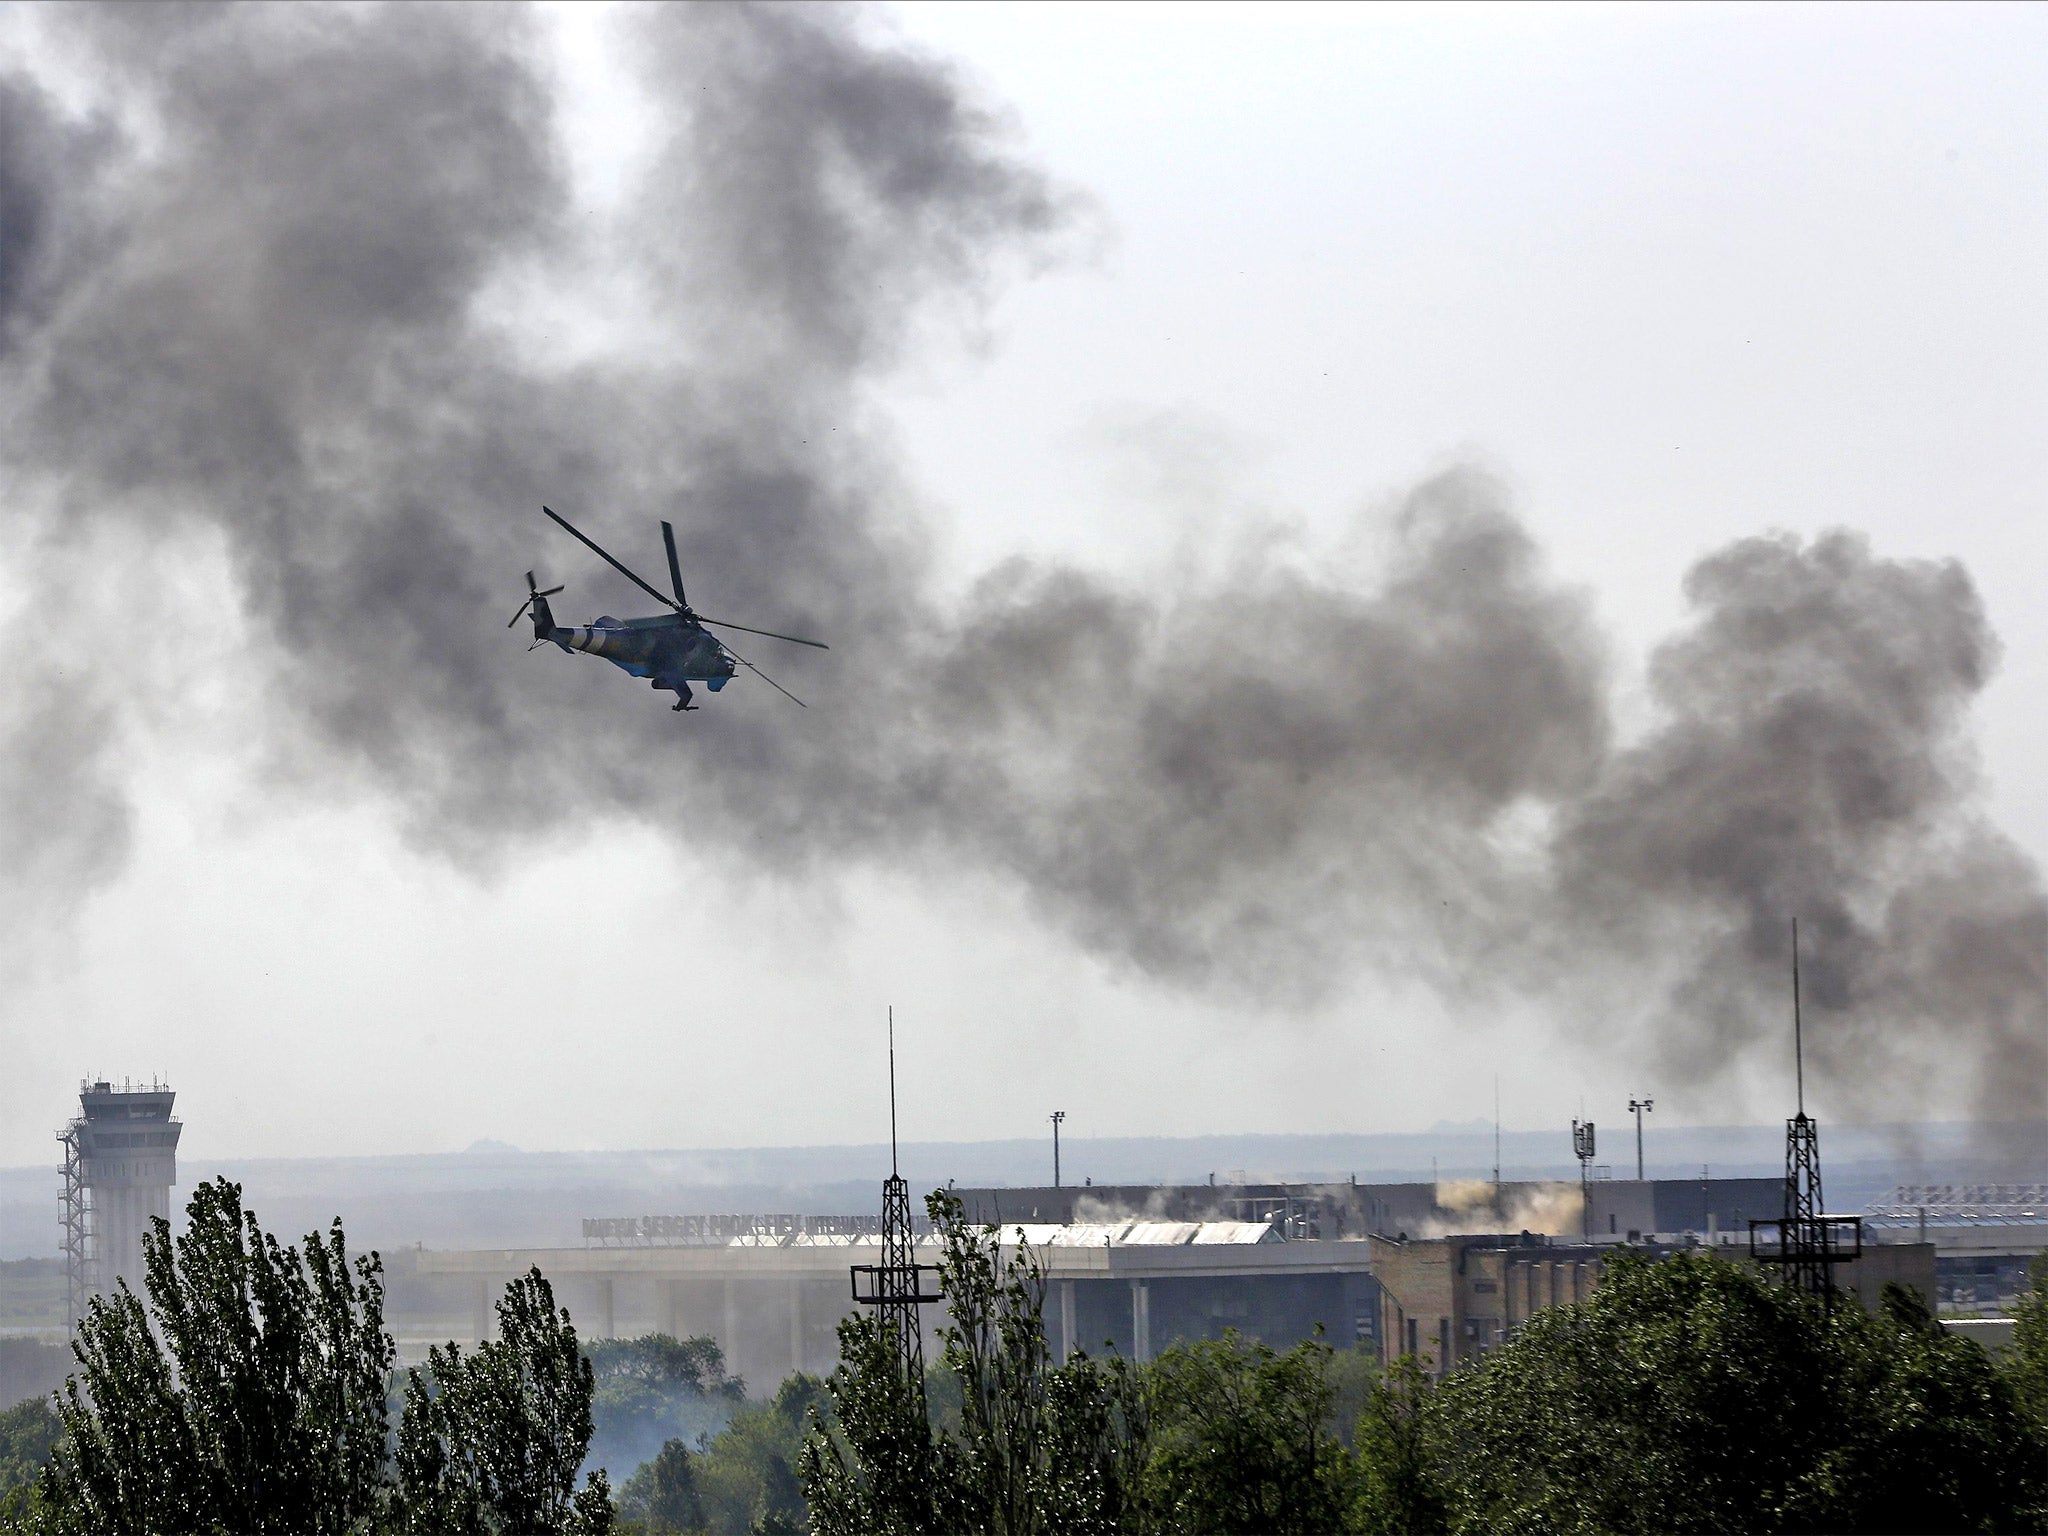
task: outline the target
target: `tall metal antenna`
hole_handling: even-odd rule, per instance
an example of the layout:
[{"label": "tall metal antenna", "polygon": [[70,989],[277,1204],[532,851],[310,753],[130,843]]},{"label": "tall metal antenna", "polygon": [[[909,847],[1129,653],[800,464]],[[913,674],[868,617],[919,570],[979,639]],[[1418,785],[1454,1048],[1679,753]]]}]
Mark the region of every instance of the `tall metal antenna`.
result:
[{"label": "tall metal antenna", "polygon": [[1826,1214],[1822,1185],[1817,1123],[1805,1112],[1803,1090],[1803,1022],[1800,989],[1797,918],[1792,919],[1792,981],[1794,1012],[1797,1113],[1788,1121],[1782,1215],[1778,1219],[1750,1221],[1751,1258],[1780,1265],[1787,1286],[1818,1298],[1831,1307],[1835,1292],[1833,1265],[1861,1257],[1861,1217]]},{"label": "tall metal antenna", "polygon": [[1800,994],[1798,929],[1796,915],[1792,920],[1792,986],[1795,1022],[1795,1065],[1797,1108],[1798,1115],[1804,1118],[1803,1079],[1803,1033]]},{"label": "tall metal antenna", "polygon": [[1497,1072],[1494,1076],[1494,1145],[1493,1178],[1495,1201],[1498,1206],[1501,1180],[1501,1130],[1499,1077]]},{"label": "tall metal antenna", "polygon": [[879,1321],[895,1356],[899,1386],[907,1395],[906,1404],[921,1423],[926,1421],[922,1336],[919,1307],[941,1299],[938,1292],[924,1290],[923,1276],[935,1267],[916,1262],[915,1235],[906,1180],[900,1175],[893,1033],[893,1005],[888,1009],[888,1042],[892,1172],[884,1182],[881,1263],[851,1266],[852,1295],[856,1303],[877,1307]]}]

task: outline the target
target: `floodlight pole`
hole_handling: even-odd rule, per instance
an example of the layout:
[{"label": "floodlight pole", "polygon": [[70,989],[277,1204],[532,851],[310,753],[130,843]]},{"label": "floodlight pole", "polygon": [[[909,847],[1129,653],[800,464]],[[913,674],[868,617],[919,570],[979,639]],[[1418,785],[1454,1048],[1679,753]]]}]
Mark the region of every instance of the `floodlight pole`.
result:
[{"label": "floodlight pole", "polygon": [[1638,1182],[1644,1181],[1643,1128],[1643,1115],[1654,1109],[1654,1100],[1648,1097],[1640,1099],[1630,1099],[1629,1110],[1635,1114],[1638,1161]]},{"label": "floodlight pole", "polygon": [[1061,1124],[1066,1116],[1066,1111],[1060,1110],[1051,1113],[1050,1118],[1052,1124],[1053,1138],[1054,1177],[1053,1188],[1057,1190],[1061,1187],[1060,1154],[1059,1141]]}]

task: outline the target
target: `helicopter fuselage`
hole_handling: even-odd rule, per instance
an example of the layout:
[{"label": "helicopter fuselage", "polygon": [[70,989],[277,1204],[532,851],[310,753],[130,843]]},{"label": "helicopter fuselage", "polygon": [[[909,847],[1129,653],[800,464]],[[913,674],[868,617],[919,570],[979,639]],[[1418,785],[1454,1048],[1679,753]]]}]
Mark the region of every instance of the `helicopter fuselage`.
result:
[{"label": "helicopter fuselage", "polygon": [[601,657],[633,676],[649,679],[654,688],[672,690],[685,697],[682,685],[698,681],[715,693],[735,674],[736,666],[714,636],[697,623],[679,613],[621,620],[605,615],[586,626],[555,626],[542,598],[535,616],[536,638],[553,642],[566,651],[580,651]]}]

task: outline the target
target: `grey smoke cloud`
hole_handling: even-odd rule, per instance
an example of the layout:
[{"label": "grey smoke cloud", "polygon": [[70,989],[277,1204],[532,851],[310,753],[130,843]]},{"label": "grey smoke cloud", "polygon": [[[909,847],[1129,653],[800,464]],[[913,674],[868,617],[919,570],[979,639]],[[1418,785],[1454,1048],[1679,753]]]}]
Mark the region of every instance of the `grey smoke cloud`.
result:
[{"label": "grey smoke cloud", "polygon": [[1677,933],[1690,958],[1657,1039],[1670,1069],[1688,1079],[1713,1081],[1755,1047],[1784,1052],[1792,919],[1801,920],[1802,978],[1814,1065],[1825,1081],[1854,1089],[1954,1071],[1957,1053],[1975,1071],[1980,1105],[2001,1119],[2038,1116],[2048,1075],[2048,915],[2038,870],[1980,815],[1967,709],[1994,666],[1997,646],[1968,575],[1955,562],[1881,560],[1859,535],[1837,531],[1805,545],[1785,536],[1747,539],[1698,563],[1686,580],[1695,622],[1654,654],[1649,677],[1663,723],[1609,764],[1596,790],[1571,807],[1557,841],[1563,893],[1571,910],[1625,950]]},{"label": "grey smoke cloud", "polygon": [[[904,48],[853,9],[691,6],[627,12],[621,42],[669,135],[616,223],[587,217],[563,154],[542,38],[530,12],[469,7],[64,10],[45,20],[120,89],[127,127],[67,122],[30,81],[0,93],[0,253],[23,253],[0,279],[0,391],[11,479],[40,488],[37,537],[108,528],[224,534],[243,609],[276,659],[260,719],[282,769],[385,798],[419,844],[488,866],[535,835],[618,816],[777,877],[908,859],[967,866],[1019,883],[1043,917],[1091,950],[1171,984],[1297,1006],[1331,998],[1370,965],[1473,997],[1575,997],[1581,974],[1639,977],[1647,940],[1674,974],[1649,1019],[1670,1062],[1709,1082],[1780,1028],[1784,920],[1797,910],[1811,935],[1812,1005],[1841,1021],[1815,1059],[1827,1081],[1872,1091],[1929,1054],[1974,1063],[1987,1113],[2032,1112],[2044,1082],[2043,900],[2036,871],[1977,814],[1966,721],[1994,647],[1962,571],[1879,559],[1853,538],[1748,541],[1703,561],[1689,581],[1696,619],[1652,664],[1659,725],[1617,748],[1604,643],[1585,596],[1550,573],[1498,486],[1472,470],[1438,476],[1403,498],[1385,567],[1367,572],[1248,556],[1213,582],[1144,590],[1068,564],[1012,561],[952,605],[931,582],[931,540],[866,392],[932,319],[968,317],[1006,272],[1052,258],[1085,222],[1084,203],[1013,153],[1003,120],[941,61]],[[814,709],[722,707],[683,723],[590,666],[526,657],[503,627],[529,565],[570,583],[574,609],[633,611],[622,587],[537,522],[543,499],[654,567],[653,519],[677,522],[693,598],[709,613],[830,637],[830,665],[784,668]],[[638,347],[590,361],[540,359],[493,306],[535,273],[544,285],[623,275],[645,302]],[[68,752],[100,790],[72,819],[82,870],[118,865],[120,808],[98,778],[119,713],[99,695],[61,690],[13,709],[7,737]],[[12,822],[36,762],[4,755]]]}]

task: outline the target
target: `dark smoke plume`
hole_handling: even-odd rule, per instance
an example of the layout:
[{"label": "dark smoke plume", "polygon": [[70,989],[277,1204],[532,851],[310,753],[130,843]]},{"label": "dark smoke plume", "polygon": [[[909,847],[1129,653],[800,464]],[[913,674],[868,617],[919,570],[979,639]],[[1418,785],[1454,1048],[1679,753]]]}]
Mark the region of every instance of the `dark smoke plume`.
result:
[{"label": "dark smoke plume", "polygon": [[1688,963],[1658,1038],[1671,1069],[1689,1081],[1710,1081],[1759,1048],[1786,1051],[1791,920],[1801,920],[1803,990],[1819,1074],[1877,1108],[1876,1085],[1974,1075],[1981,1106],[1996,1118],[2038,1117],[2048,1076],[2048,914],[2037,870],[1976,811],[1976,767],[1965,732],[1968,705],[1990,675],[1996,648],[1971,582],[1958,564],[1878,560],[1860,536],[1837,532],[1804,547],[1786,537],[1748,539],[1699,563],[1686,579],[1697,622],[1654,655],[1650,681],[1665,722],[1643,742],[1612,760],[1595,792],[1569,809],[1557,846],[1568,907],[1630,950],[1675,938]]},{"label": "dark smoke plume", "polygon": [[[1583,596],[1552,577],[1495,485],[1472,471],[1439,476],[1404,499],[1387,568],[1367,574],[1255,558],[1194,589],[1141,591],[1068,566],[1018,561],[988,574],[958,608],[935,596],[930,540],[868,391],[933,319],[968,317],[1005,272],[1058,257],[1084,206],[1012,152],[1003,122],[942,62],[904,47],[852,9],[693,5],[625,12],[618,39],[668,135],[623,213],[590,216],[565,157],[540,24],[523,8],[156,7],[40,12],[46,45],[107,85],[109,117],[72,121],[30,80],[0,84],[0,399],[19,540],[220,538],[254,637],[275,659],[260,718],[279,773],[386,798],[417,842],[486,866],[537,834],[627,817],[743,868],[783,876],[910,859],[997,872],[1087,948],[1171,983],[1295,1006],[1341,994],[1365,964],[1475,996],[1577,996],[1582,973],[1670,989],[1649,1019],[1673,1064],[1707,1077],[1775,1036],[1787,918],[1806,920],[1814,1008],[1840,1022],[1815,1063],[1828,1082],[1871,1093],[1925,1056],[1971,1063],[1988,1113],[2037,1109],[2043,1078],[2043,898],[2032,866],[1977,817],[1964,728],[1992,643],[1961,571],[1880,561],[1853,538],[1749,542],[1705,561],[1690,579],[1699,620],[1654,663],[1663,724],[1631,747],[1611,742],[1605,652]],[[808,715],[736,693],[686,725],[591,665],[525,655],[503,627],[528,566],[569,582],[576,612],[638,605],[535,517],[544,499],[654,567],[653,519],[674,519],[705,611],[829,635],[836,648]],[[84,877],[118,864],[122,809],[105,788],[119,710],[82,685],[21,692],[7,724],[8,837],[67,848]],[[632,346],[552,356],[512,321],[522,293],[629,293]],[[53,757],[82,800],[59,819],[24,795]]]}]

